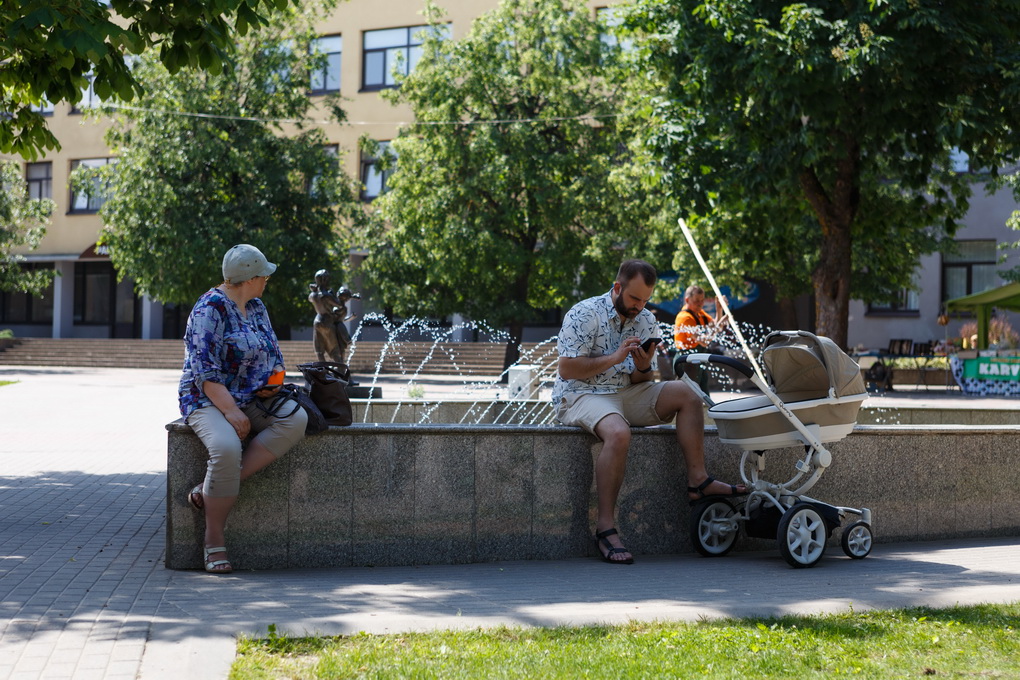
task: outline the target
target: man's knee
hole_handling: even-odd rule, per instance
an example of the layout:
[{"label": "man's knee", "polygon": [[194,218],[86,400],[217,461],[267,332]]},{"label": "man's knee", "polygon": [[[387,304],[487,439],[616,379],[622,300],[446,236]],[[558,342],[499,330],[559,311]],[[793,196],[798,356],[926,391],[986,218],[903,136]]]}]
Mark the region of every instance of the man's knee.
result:
[{"label": "man's knee", "polygon": [[596,428],[596,433],[605,444],[615,449],[622,449],[626,450],[629,446],[631,438],[631,430],[630,426],[621,416],[615,415],[611,415],[600,421]]},{"label": "man's knee", "polygon": [[702,408],[701,398],[687,385],[682,381],[670,381],[664,384],[655,405],[656,413],[664,419],[682,410],[690,408]]}]

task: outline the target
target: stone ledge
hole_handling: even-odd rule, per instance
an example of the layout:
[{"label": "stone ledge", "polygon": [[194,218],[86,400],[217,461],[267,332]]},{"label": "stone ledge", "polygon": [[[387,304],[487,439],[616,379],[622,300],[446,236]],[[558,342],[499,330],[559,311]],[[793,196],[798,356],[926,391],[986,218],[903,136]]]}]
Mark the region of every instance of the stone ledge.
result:
[{"label": "stone ledge", "polygon": [[[433,564],[595,556],[591,535],[595,508],[592,463],[601,446],[593,437],[577,429],[556,426],[359,424],[306,438],[286,456],[245,483],[228,527],[228,544],[235,569]],[[1020,469],[1014,458],[1020,451],[1020,426],[904,426],[858,426],[848,438],[830,445],[834,462],[810,495],[833,504],[872,508],[876,541],[904,541],[1015,534],[1020,528],[1020,506],[1000,500],[1003,489],[1018,488]],[[634,555],[690,553],[686,480],[671,427],[634,429],[631,458],[618,509],[620,530]],[[188,426],[176,421],[168,426],[167,568],[200,568],[202,519],[186,502],[186,492],[204,475],[206,452]],[[712,428],[706,433],[706,457],[711,473],[723,479],[737,478],[740,450],[721,444]],[[780,482],[792,476],[796,451],[768,452],[770,478]],[[775,542],[741,536],[736,549],[775,549]],[[830,550],[838,550],[839,532],[834,533]]]},{"label": "stone ledge", "polygon": [[[511,401],[438,401],[406,399],[402,400],[373,398],[372,400],[352,399],[354,423],[417,423],[433,425],[467,422],[485,424],[526,424],[551,422],[553,417],[552,405],[548,399]],[[908,404],[900,406],[870,406],[866,400],[858,416],[858,424],[919,425],[927,424],[948,425],[1020,425],[1020,411],[1011,404],[1003,404],[1004,408],[973,407],[963,404],[949,409],[937,406]],[[706,407],[706,424],[713,424]]]}]

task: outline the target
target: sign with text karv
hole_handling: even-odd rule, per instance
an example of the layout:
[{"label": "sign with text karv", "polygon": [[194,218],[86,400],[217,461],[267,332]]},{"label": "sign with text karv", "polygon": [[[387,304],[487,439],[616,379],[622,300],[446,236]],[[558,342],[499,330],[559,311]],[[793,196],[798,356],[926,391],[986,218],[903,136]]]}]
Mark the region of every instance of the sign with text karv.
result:
[{"label": "sign with text karv", "polygon": [[1020,381],[1020,357],[978,357],[964,361],[964,368],[963,377],[968,378],[999,380]]}]

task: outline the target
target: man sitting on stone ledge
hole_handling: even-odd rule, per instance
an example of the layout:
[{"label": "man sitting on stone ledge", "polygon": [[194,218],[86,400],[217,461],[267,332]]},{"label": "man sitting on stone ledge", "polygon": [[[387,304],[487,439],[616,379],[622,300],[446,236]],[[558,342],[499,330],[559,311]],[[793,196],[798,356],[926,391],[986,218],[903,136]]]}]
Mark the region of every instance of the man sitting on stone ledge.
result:
[{"label": "man sitting on stone ledge", "polygon": [[655,317],[645,306],[652,296],[658,276],[653,266],[639,259],[622,262],[611,291],[579,302],[566,313],[558,339],[558,376],[551,396],[557,419],[566,425],[583,427],[604,442],[594,467],[598,502],[595,542],[603,560],[614,564],[633,564],[633,556],[623,546],[615,526],[616,503],[624,477],[632,427],[668,424],[675,416],[677,441],[686,461],[689,498],[693,501],[712,495],[736,495],[746,493],[744,486],[719,482],[708,475],[704,464],[704,417],[702,400],[682,381],[654,382],[651,363],[655,356],[655,347],[642,348],[643,341],[661,336]]}]

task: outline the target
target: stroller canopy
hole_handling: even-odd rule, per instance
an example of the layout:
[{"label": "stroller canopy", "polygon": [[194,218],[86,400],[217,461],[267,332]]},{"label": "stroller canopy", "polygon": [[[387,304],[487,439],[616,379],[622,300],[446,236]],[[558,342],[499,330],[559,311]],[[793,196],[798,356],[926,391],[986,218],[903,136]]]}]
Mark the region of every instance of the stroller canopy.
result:
[{"label": "stroller canopy", "polygon": [[766,337],[762,354],[765,369],[778,395],[797,395],[802,398],[842,397],[866,393],[866,388],[857,363],[837,346],[830,338],[816,336],[804,331],[797,331],[795,336],[789,333],[775,332]]}]

